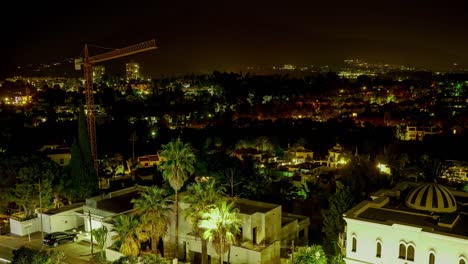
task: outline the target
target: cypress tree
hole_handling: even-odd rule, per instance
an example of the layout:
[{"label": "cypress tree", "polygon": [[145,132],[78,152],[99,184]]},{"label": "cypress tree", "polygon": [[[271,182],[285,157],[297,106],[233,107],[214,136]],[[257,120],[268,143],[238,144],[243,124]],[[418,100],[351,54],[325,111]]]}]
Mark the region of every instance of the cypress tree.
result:
[{"label": "cypress tree", "polygon": [[79,111],[78,126],[78,140],[75,138],[71,148],[71,159],[67,169],[67,174],[68,178],[66,181],[66,188],[72,197],[79,200],[85,199],[93,194],[98,189],[98,182],[95,170],[93,164],[89,139],[87,131],[86,117],[84,112],[84,108],[81,106]]}]

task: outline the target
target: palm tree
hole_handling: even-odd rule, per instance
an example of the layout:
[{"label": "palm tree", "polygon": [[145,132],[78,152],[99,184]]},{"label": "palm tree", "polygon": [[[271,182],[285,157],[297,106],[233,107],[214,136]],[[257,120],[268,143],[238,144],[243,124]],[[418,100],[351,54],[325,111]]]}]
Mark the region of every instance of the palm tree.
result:
[{"label": "palm tree", "polygon": [[140,248],[139,239],[137,234],[139,225],[140,225],[139,220],[135,216],[130,214],[131,215],[121,215],[117,216],[114,220],[114,231],[118,232],[114,239],[120,241],[120,247],[119,251],[123,254],[127,256],[138,256]]},{"label": "palm tree", "polygon": [[208,240],[214,242],[215,248],[219,255],[221,264],[223,263],[223,256],[236,240],[236,236],[240,231],[241,221],[237,214],[238,212],[238,208],[234,208],[234,203],[224,200],[211,207],[208,211],[202,214],[202,220],[200,221],[199,228],[204,229],[203,238]]},{"label": "palm tree", "polygon": [[224,188],[216,186],[215,180],[211,180],[205,183],[197,182],[191,185],[187,189],[187,194],[182,198],[183,202],[189,204],[188,208],[184,210],[184,214],[185,218],[191,222],[193,229],[194,233],[201,238],[202,246],[202,264],[208,264],[207,245],[207,241],[202,235],[202,230],[199,226],[202,219],[202,215],[207,212],[208,212],[212,205],[220,200],[224,198]]},{"label": "palm tree", "polygon": [[151,247],[153,253],[157,254],[157,247],[159,239],[166,231],[169,223],[170,203],[172,202],[166,197],[166,192],[162,189],[155,186],[153,187],[145,187],[141,193],[139,198],[131,200],[138,215],[140,215],[141,223],[146,229],[150,233]]},{"label": "palm tree", "polygon": [[417,161],[417,165],[423,177],[423,180],[427,182],[436,182],[438,178],[442,175],[444,168],[443,163],[440,159],[436,157],[432,157],[426,154],[423,154]]},{"label": "palm tree", "polygon": [[179,137],[176,141],[172,141],[167,144],[162,146],[162,150],[160,154],[164,161],[160,164],[159,168],[162,172],[163,178],[168,182],[175,192],[176,214],[176,221],[175,226],[176,230],[175,234],[176,252],[176,258],[178,258],[178,239],[179,217],[178,191],[182,188],[189,175],[195,171],[194,165],[195,161],[195,155],[190,144],[188,143],[183,143]]}]

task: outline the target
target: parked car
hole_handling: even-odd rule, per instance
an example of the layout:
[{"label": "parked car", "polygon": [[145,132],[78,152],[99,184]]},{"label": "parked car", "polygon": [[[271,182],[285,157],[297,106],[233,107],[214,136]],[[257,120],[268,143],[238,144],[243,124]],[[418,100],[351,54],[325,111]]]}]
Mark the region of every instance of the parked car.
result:
[{"label": "parked car", "polygon": [[79,240],[76,233],[58,232],[54,232],[44,236],[44,240],[43,241],[45,245],[57,247],[60,244]]}]

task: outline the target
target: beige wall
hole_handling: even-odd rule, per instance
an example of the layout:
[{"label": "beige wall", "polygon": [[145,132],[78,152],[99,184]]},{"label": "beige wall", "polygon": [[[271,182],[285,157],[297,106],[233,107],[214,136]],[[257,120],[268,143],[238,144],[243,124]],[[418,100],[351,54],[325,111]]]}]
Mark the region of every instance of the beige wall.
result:
[{"label": "beige wall", "polygon": [[[236,246],[231,246],[230,261],[233,264],[268,263],[280,263],[280,248],[281,226],[281,206],[277,206],[265,213],[258,212],[250,215],[241,213],[237,214],[241,220],[242,234],[242,241],[238,241],[246,243],[241,243]],[[197,252],[201,252],[201,240],[189,234],[192,229],[192,225],[185,219],[183,211],[190,205],[184,203],[180,203],[179,220],[179,256],[187,255],[190,258],[190,251]],[[173,256],[174,251],[175,231],[175,215],[174,210],[170,217],[170,224],[167,232],[164,238],[164,245],[165,255]],[[212,244],[208,242],[208,254],[214,259],[219,259],[218,254]],[[253,230],[256,226],[257,240],[256,246],[252,244],[253,234]],[[257,206],[262,204],[254,201],[250,201]],[[225,253],[224,259],[227,260],[229,254]],[[185,241],[186,252],[183,252]]]},{"label": "beige wall", "polygon": [[272,243],[281,239],[281,234],[282,224],[281,220],[282,214],[282,210],[281,206],[278,206],[265,214],[265,221],[264,225],[266,236],[266,242],[268,243]]}]

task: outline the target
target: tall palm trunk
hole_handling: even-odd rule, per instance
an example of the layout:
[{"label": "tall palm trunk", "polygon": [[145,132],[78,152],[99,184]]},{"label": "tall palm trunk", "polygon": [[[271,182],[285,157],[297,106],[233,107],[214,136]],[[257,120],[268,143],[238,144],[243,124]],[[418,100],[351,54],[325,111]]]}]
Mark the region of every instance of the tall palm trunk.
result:
[{"label": "tall palm trunk", "polygon": [[223,264],[224,260],[223,262],[224,252],[224,238],[225,237],[221,236],[221,240],[220,253],[220,264]]},{"label": "tall palm trunk", "polygon": [[179,250],[178,252],[179,246],[178,242],[179,226],[179,214],[178,197],[178,190],[175,190],[176,209],[176,227],[175,240],[176,244],[175,249],[176,249],[176,253],[175,255],[178,260],[179,258]]},{"label": "tall palm trunk", "polygon": [[202,238],[201,239],[202,255],[202,264],[208,264],[208,260],[207,247],[207,240]]},{"label": "tall palm trunk", "polygon": [[[153,233],[151,236],[151,252],[155,254],[159,253],[156,251],[158,250],[157,248],[158,242],[159,240],[157,235]],[[155,230],[154,225],[153,226],[153,230]]]}]

